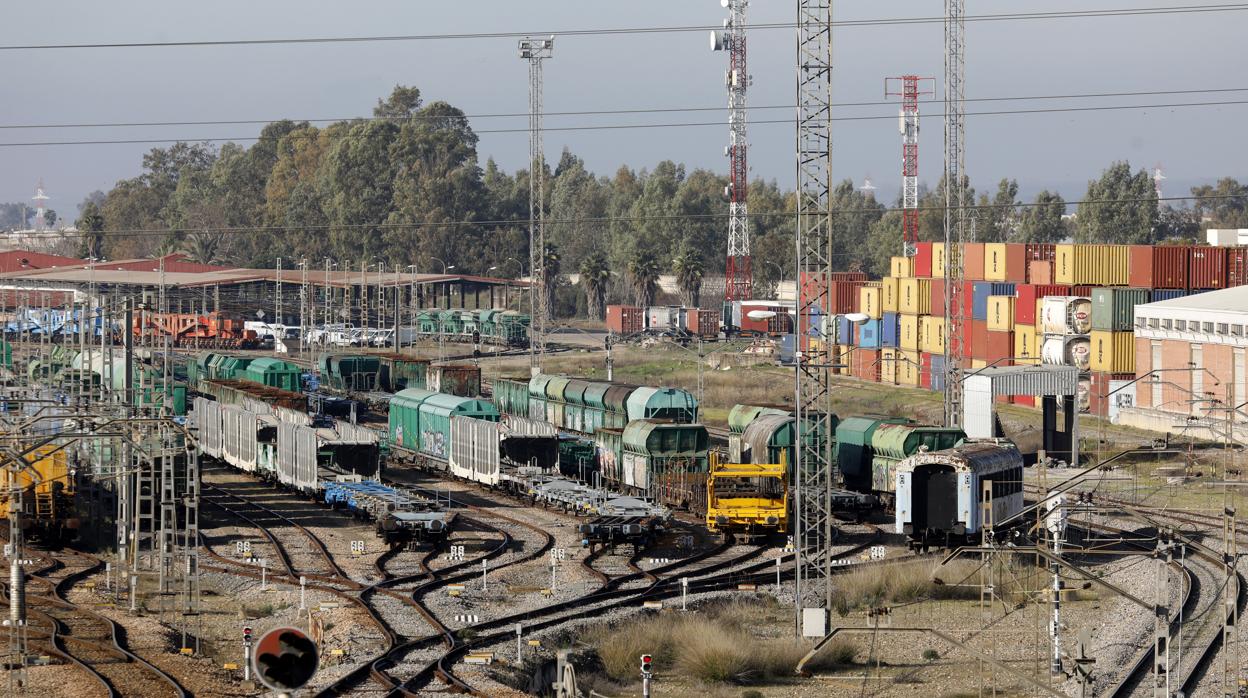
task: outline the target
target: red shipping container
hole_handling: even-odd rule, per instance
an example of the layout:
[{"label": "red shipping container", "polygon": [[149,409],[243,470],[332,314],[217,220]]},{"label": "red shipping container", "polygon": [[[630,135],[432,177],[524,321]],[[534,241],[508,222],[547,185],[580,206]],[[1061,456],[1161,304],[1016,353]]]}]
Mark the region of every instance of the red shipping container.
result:
[{"label": "red shipping container", "polygon": [[1025,243],[1025,258],[1029,261],[1044,261],[1053,262],[1056,258],[1056,245],[1049,243]]},{"label": "red shipping container", "polygon": [[984,354],[975,356],[988,362],[989,365],[1004,366],[1013,364],[1010,360],[1013,356],[1013,331],[986,330],[984,344]]},{"label": "red shipping container", "polygon": [[1070,291],[1069,295],[1073,296],[1090,297],[1092,292],[1095,287],[1091,285],[1079,285],[1070,287]]},{"label": "red shipping container", "polygon": [[1190,246],[1169,246],[1131,245],[1130,250],[1130,266],[1128,279],[1130,286],[1138,288],[1187,289]]},{"label": "red shipping container", "polygon": [[916,254],[914,258],[914,276],[922,278],[931,278],[933,250],[933,242],[918,242],[916,246]]},{"label": "red shipping container", "polygon": [[1228,257],[1226,248],[1203,246],[1194,246],[1190,248],[1189,275],[1189,288],[1195,290],[1221,289],[1227,287],[1227,275]]},{"label": "red shipping container", "polygon": [[971,351],[970,358],[977,359],[986,359],[988,348],[988,332],[986,320],[972,320],[964,321],[963,330],[970,333],[970,343]]},{"label": "red shipping container", "polygon": [[984,277],[992,276],[992,280],[1002,280],[1018,284],[1025,283],[1027,279],[1028,265],[1026,257],[1026,245],[1019,243],[1006,243],[1004,247],[1004,257],[989,251],[985,252]]},{"label": "red shipping container", "polygon": [[1227,286],[1230,287],[1244,285],[1248,284],[1248,247],[1232,247],[1227,249]]},{"label": "red shipping container", "polygon": [[1033,260],[1028,262],[1027,275],[1027,283],[1034,284],[1051,284],[1053,277],[1053,262],[1050,260]]},{"label": "red shipping container", "polygon": [[985,250],[984,243],[966,243],[962,246],[963,254],[963,276],[964,280],[984,280],[985,254]]},{"label": "red shipping container", "polygon": [[858,348],[850,355],[851,373],[854,377],[879,383],[881,373],[880,360],[880,350]]},{"label": "red shipping container", "polygon": [[868,281],[868,275],[864,272],[858,272],[840,271],[838,272],[831,272],[829,278],[831,282],[864,282]]},{"label": "red shipping container", "polygon": [[720,331],[721,317],[721,312],[714,310],[698,309],[692,308],[687,310],[687,318],[686,322],[687,330],[692,334],[704,337],[716,337]]},{"label": "red shipping container", "polygon": [[920,375],[919,373],[920,386],[925,389],[931,390],[932,386],[932,354],[923,351],[920,356]]},{"label": "red shipping container", "polygon": [[1017,324],[1032,325],[1036,324],[1036,309],[1037,301],[1046,296],[1063,296],[1070,295],[1071,287],[1051,284],[1042,285],[1032,284],[1025,284],[1016,287],[1015,317],[1013,321]]},{"label": "red shipping container", "polygon": [[629,335],[641,332],[644,328],[644,312],[642,307],[618,305],[608,305],[606,309],[606,324],[609,332],[621,335]]},{"label": "red shipping container", "polygon": [[844,314],[856,312],[859,299],[859,289],[864,285],[866,281],[832,281],[829,286],[830,298],[827,312],[831,314]]},{"label": "red shipping container", "polygon": [[[945,279],[931,279],[931,305],[930,314],[934,316],[947,316],[945,305]],[[969,319],[972,315],[973,282],[964,280],[962,295],[962,316]]]},{"label": "red shipping container", "polygon": [[[772,305],[764,302],[746,304],[742,303],[741,308],[740,331],[751,334],[773,336],[783,334],[791,334],[794,330],[794,318],[791,309],[782,306]],[[772,317],[757,320],[749,317],[749,313],[760,310],[775,313]]]}]

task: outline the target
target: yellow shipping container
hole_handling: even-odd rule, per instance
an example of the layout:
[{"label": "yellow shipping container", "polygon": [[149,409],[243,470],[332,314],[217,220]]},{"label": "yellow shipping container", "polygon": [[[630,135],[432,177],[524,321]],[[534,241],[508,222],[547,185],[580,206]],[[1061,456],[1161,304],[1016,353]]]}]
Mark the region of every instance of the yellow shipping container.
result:
[{"label": "yellow shipping container", "polygon": [[921,316],[920,339],[920,349],[924,352],[943,355],[945,351],[944,336],[945,318],[936,316]]},{"label": "yellow shipping container", "polygon": [[897,278],[908,278],[914,276],[914,261],[912,257],[899,256],[895,256],[890,258],[890,275]]},{"label": "yellow shipping container", "polygon": [[899,344],[902,349],[914,351],[918,351],[922,343],[921,339],[922,321],[926,316],[904,314],[899,316]]},{"label": "yellow shipping container", "polygon": [[1037,331],[1038,335],[1042,333],[1043,327],[1043,310],[1044,298],[1036,298],[1035,322],[1034,325]]},{"label": "yellow shipping container", "polygon": [[898,374],[897,379],[898,384],[908,386],[919,386],[921,373],[920,356],[917,351],[897,351],[897,370]]},{"label": "yellow shipping container", "polygon": [[971,359],[970,364],[970,371],[976,371],[987,367],[987,361],[982,359]]},{"label": "yellow shipping container", "polygon": [[835,359],[836,368],[832,369],[836,375],[842,375],[846,376],[850,375],[850,370],[849,365],[853,348],[851,345],[837,345],[838,353]]},{"label": "yellow shipping container", "polygon": [[882,308],[883,312],[898,312],[899,308],[899,286],[901,279],[894,277],[887,277],[882,280],[881,286],[882,290]]},{"label": "yellow shipping container", "polygon": [[1090,367],[1093,371],[1113,373],[1135,373],[1135,345],[1133,332],[1092,331],[1090,336],[1091,348]]},{"label": "yellow shipping container", "polygon": [[984,248],[984,279],[991,281],[1009,281],[1010,272],[1007,268],[1007,250],[1006,243],[985,243]]},{"label": "yellow shipping container", "polygon": [[888,384],[896,384],[898,373],[897,356],[900,352],[894,349],[885,349],[881,351],[880,366],[880,382]]},{"label": "yellow shipping container", "polygon": [[1127,285],[1129,281],[1130,257],[1130,247],[1125,245],[1081,244],[1058,244],[1056,248],[1056,257],[1054,265],[1054,283],[1065,285],[1087,285],[1104,286]]},{"label": "yellow shipping container", "polygon": [[934,242],[932,246],[932,265],[931,276],[934,278],[945,278],[945,250],[943,242]]},{"label": "yellow shipping container", "polygon": [[899,280],[899,312],[907,314],[924,315],[931,314],[931,280],[926,278],[909,278]]},{"label": "yellow shipping container", "polygon": [[1021,365],[1035,365],[1040,363],[1040,355],[1039,336],[1034,325],[1019,324],[1014,327],[1014,351],[1015,363]]},{"label": "yellow shipping container", "polygon": [[858,311],[873,319],[878,319],[882,318],[882,287],[878,284],[873,285],[865,285],[859,289],[859,302]]},{"label": "yellow shipping container", "polygon": [[1002,295],[988,296],[987,305],[987,329],[1007,331],[1012,330],[1014,323],[1014,313],[1015,297]]}]

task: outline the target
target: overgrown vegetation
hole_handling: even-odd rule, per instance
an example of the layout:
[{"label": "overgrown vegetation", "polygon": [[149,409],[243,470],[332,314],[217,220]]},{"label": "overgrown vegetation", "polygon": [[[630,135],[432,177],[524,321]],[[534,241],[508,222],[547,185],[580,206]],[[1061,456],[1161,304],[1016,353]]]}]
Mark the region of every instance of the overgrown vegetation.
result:
[{"label": "overgrown vegetation", "polygon": [[833,592],[833,608],[842,615],[857,610],[874,607],[907,603],[931,599],[962,599],[979,598],[979,588],[975,585],[980,564],[969,561],[956,561],[939,568],[939,583],[933,580],[933,574],[937,572],[938,563],[917,561],[898,565],[859,567],[837,577]]},{"label": "overgrown vegetation", "polygon": [[[653,655],[659,671],[675,671],[686,677],[709,683],[748,684],[792,676],[796,665],[810,649],[810,644],[785,638],[760,638],[750,632],[750,625],[758,619],[759,609],[736,604],[711,606],[696,614],[665,614],[657,617],[631,620],[619,626],[600,629],[585,639],[596,647],[606,674],[615,680],[632,681],[636,675],[637,656],[648,653]],[[851,664],[857,653],[856,647],[847,641],[834,641],[806,665],[813,672],[826,671]]]}]

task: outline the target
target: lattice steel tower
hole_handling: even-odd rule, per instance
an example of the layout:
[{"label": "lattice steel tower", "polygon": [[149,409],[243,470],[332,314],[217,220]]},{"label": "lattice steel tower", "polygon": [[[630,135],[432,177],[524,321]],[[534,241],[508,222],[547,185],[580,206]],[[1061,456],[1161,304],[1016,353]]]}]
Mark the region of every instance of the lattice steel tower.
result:
[{"label": "lattice steel tower", "polygon": [[752,298],[752,265],[747,201],[748,187],[747,94],[751,79],[747,69],[746,14],[749,0],[721,0],[721,4],[728,9],[729,15],[722,30],[711,33],[711,46],[714,51],[729,51],[729,67],[726,74],[730,133],[730,142],[724,153],[730,158],[730,180],[725,192],[729,205],[729,226],[725,281],[725,297],[728,301]]},{"label": "lattice steel tower", "polygon": [[919,101],[922,94],[933,94],[920,88],[922,82],[935,80],[912,75],[907,75],[895,78],[885,78],[885,96],[899,96],[902,102],[899,121],[899,130],[902,137],[902,185],[903,255],[912,258],[917,252],[919,222],[918,199],[918,173]]},{"label": "lattice steel tower", "polygon": [[965,136],[965,89],[965,11],[964,0],[946,0],[944,84],[945,117],[944,124],[945,205],[944,216],[945,308],[945,364],[946,380],[944,398],[945,423],[949,426],[961,426],[963,405],[962,365],[966,340],[964,333],[963,308],[968,299],[963,298],[963,270],[962,245],[965,240],[966,221],[964,140]]},{"label": "lattice steel tower", "polygon": [[529,209],[530,283],[529,289],[532,318],[530,329],[530,370],[535,374],[540,371],[544,348],[546,326],[549,314],[547,281],[545,271],[545,241],[544,232],[545,173],[542,124],[543,100],[543,61],[553,55],[554,35],[544,39],[524,38],[518,42],[519,56],[528,61],[529,67],[530,193]]},{"label": "lattice steel tower", "polygon": [[795,460],[795,479],[797,571],[795,595],[798,618],[808,600],[825,609],[831,608],[832,540],[831,490],[832,482],[830,371],[834,338],[822,334],[826,325],[821,319],[834,309],[828,307],[832,254],[832,232],[830,204],[832,173],[831,103],[832,99],[832,0],[797,0],[797,132],[796,136],[797,222],[795,239],[798,323],[798,334],[809,346],[798,348],[802,352],[796,368],[795,414],[799,432]]}]

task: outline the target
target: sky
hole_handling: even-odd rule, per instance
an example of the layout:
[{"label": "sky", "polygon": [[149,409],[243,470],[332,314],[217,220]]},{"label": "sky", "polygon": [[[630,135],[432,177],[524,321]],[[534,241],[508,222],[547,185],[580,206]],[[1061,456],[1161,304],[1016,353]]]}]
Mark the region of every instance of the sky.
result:
[{"label": "sky", "polygon": [[[10,144],[49,141],[239,138],[257,135],[260,125],[200,125],[91,128],[10,128],[24,125],[217,120],[331,119],[365,115],[396,83],[419,87],[427,101],[446,100],[473,116],[472,126],[482,132],[479,151],[509,171],[528,166],[527,117],[485,117],[527,111],[527,70],[513,37],[288,45],[32,50],[0,50],[0,63],[9,85],[0,113],[0,200],[29,201],[40,178],[61,214],[73,216],[84,195],[140,173],[142,153],[160,144],[14,146]],[[160,1],[25,0],[6,3],[0,45],[523,32],[558,35],[561,30],[716,25],[727,15],[716,0],[568,0],[455,2],[376,0],[366,3],[278,0],[191,3]],[[978,22],[967,23],[967,111],[1248,100],[1248,54],[1241,43],[1246,11],[1149,16]],[[1017,178],[1024,197],[1048,187],[1074,200],[1111,161],[1127,159],[1135,168],[1163,167],[1167,196],[1226,175],[1248,180],[1248,162],[1238,126],[1248,115],[1248,103],[1181,108],[968,116],[967,171],[980,191],[1004,177]],[[723,107],[726,54],[711,52],[706,31],[558,37],[545,71],[546,112]],[[718,122],[709,126],[567,131],[551,130],[544,135],[548,159],[567,146],[599,174],[609,175],[623,164],[641,170],[667,158],[697,168],[727,171],[725,110],[668,113],[547,116],[547,128],[646,123]],[[881,102],[885,77],[909,73],[940,78],[943,71],[943,28],[937,23],[838,27],[834,33],[834,100],[838,103]],[[752,126],[749,137],[751,174],[793,188],[794,30],[759,28],[749,34],[750,105],[779,108],[751,110]],[[834,126],[834,169],[837,179],[871,177],[880,197],[891,200],[899,188],[900,148],[895,105],[837,106],[836,117],[878,117],[839,121]],[[837,2],[836,20],[939,16],[944,3],[911,0]],[[1126,8],[1177,4],[1167,1],[968,2],[967,14]],[[919,153],[921,180],[934,184],[943,166],[940,104],[926,105]],[[1245,88],[1243,92],[976,103],[986,98]],[[795,1],[753,0],[748,19],[758,24],[794,22]]]}]

